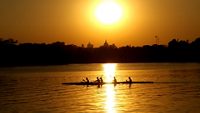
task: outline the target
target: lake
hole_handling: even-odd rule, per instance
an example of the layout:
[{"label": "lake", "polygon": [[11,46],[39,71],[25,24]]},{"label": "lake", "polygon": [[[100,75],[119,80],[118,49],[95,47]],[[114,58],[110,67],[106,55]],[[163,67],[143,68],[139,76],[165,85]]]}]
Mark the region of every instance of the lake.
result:
[{"label": "lake", "polygon": [[[200,63],[119,63],[117,64],[75,64],[51,66],[41,66],[19,67],[8,67],[0,68],[0,113],[131,113],[200,113]],[[97,76],[102,78],[106,81],[112,81],[114,75],[118,81],[127,81],[130,76],[133,81],[153,81],[153,84],[135,84],[129,85],[118,84],[115,86],[112,84],[106,84],[101,87],[94,86],[74,85],[63,85],[64,82],[79,82],[88,77],[92,81],[96,80]]]}]

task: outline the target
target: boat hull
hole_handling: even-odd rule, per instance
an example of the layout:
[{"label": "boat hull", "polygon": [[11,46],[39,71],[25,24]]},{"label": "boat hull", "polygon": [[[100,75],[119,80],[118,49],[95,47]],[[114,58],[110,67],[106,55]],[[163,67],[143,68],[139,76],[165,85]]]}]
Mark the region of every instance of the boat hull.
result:
[{"label": "boat hull", "polygon": [[102,84],[97,83],[93,82],[88,83],[84,82],[75,82],[61,83],[64,85],[97,85],[110,84],[151,84],[155,82],[152,81],[136,81],[132,82],[116,82],[118,83],[110,82],[105,82]]}]

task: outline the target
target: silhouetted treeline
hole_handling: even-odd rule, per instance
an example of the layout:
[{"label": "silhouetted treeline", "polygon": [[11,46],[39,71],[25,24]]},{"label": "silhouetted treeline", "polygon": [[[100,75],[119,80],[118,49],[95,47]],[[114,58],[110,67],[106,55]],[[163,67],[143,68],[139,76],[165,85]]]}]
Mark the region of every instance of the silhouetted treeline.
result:
[{"label": "silhouetted treeline", "polygon": [[120,47],[116,47],[115,44],[110,45],[106,42],[101,46],[97,48],[93,48],[93,46],[90,42],[85,48],[83,44],[81,47],[74,45],[68,45],[63,42],[55,42],[50,44],[40,43],[19,43],[15,40],[11,39],[4,39],[0,38],[0,66],[11,66],[34,65],[51,65],[75,63],[99,63],[114,62],[118,63],[125,62],[123,63],[132,62],[200,62],[200,37],[191,42],[183,40],[172,39],[167,45],[145,45],[142,47],[126,46]]}]

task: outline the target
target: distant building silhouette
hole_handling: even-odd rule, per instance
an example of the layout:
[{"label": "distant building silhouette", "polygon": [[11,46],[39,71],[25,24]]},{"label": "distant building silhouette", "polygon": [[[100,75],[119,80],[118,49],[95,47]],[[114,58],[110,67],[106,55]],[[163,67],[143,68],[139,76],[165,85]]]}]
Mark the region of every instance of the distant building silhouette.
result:
[{"label": "distant building silhouette", "polygon": [[81,48],[85,48],[84,43],[83,45],[82,43]]},{"label": "distant building silhouette", "polygon": [[114,44],[113,44],[109,46],[111,47],[109,48],[113,48],[114,49],[118,47]]},{"label": "distant building silhouette", "polygon": [[107,41],[106,39],[103,46],[104,48],[108,48],[109,46],[108,42]]},{"label": "distant building silhouette", "polygon": [[90,43],[90,41],[87,45],[87,48],[93,48],[93,44]]}]

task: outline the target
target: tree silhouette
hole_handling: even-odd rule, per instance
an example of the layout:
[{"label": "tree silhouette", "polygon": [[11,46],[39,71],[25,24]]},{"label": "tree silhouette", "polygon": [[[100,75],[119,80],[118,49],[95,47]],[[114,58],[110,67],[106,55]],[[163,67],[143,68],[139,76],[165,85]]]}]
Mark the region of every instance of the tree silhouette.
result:
[{"label": "tree silhouette", "polygon": [[173,39],[169,41],[168,46],[155,44],[153,45],[145,45],[141,47],[136,47],[127,45],[127,46],[118,47],[114,44],[110,45],[107,41],[101,46],[96,48],[95,49],[91,43],[85,49],[83,45],[80,47],[72,44],[68,44],[68,45],[63,42],[58,41],[49,44],[43,43],[19,43],[15,40],[11,39],[6,39],[0,38],[0,66],[9,66],[32,65],[53,65],[57,64],[80,63],[93,63],[116,62],[200,62],[200,51],[199,53],[200,45],[200,37],[189,43],[189,40],[181,40]]}]

